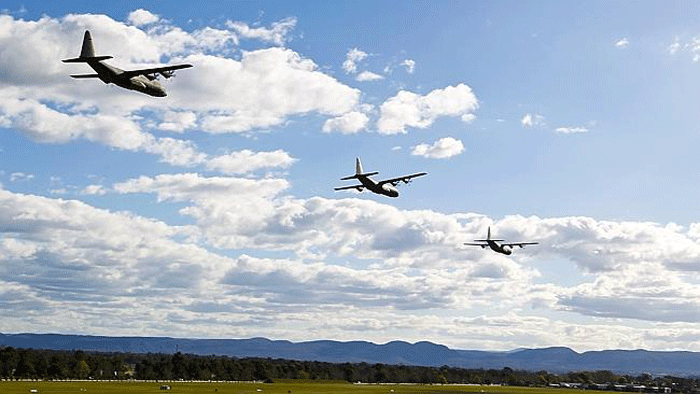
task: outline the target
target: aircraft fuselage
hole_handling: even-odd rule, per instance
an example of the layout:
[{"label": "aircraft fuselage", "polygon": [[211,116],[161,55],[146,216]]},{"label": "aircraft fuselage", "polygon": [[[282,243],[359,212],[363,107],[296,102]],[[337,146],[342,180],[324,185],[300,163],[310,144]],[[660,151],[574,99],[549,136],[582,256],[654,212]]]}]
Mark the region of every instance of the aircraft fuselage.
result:
[{"label": "aircraft fuselage", "polygon": [[512,249],[508,246],[505,246],[501,245],[494,241],[490,240],[487,241],[487,242],[490,249],[494,251],[502,254],[509,255],[512,253]]},{"label": "aircraft fuselage", "polygon": [[155,80],[151,80],[143,75],[137,75],[129,78],[121,76],[125,71],[99,61],[87,61],[88,65],[97,73],[100,80],[107,84],[112,83],[123,88],[138,91],[156,97],[165,97],[167,94],[163,86]]},{"label": "aircraft fuselage", "polygon": [[357,178],[363,186],[374,193],[383,195],[394,198],[399,196],[398,190],[390,184],[386,183],[381,185],[375,182],[367,176],[358,175]]}]

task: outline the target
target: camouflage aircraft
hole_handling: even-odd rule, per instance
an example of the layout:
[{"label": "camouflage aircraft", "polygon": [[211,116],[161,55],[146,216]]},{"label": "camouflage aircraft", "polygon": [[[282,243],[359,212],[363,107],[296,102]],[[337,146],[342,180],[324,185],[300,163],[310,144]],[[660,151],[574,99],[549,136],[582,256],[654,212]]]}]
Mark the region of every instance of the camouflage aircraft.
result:
[{"label": "camouflage aircraft", "polygon": [[152,96],[161,97],[165,97],[167,94],[163,86],[157,80],[159,74],[165,78],[169,78],[173,76],[175,70],[193,67],[189,64],[183,64],[161,67],[133,70],[123,70],[103,63],[103,60],[111,59],[113,56],[95,56],[95,53],[90,32],[86,30],[84,36],[80,57],[62,60],[64,63],[87,63],[97,74],[87,74],[71,75],[71,77],[80,79],[87,78],[98,78],[106,84],[113,83],[118,86],[128,89],[138,91]]},{"label": "camouflage aircraft", "polygon": [[[522,248],[526,245],[535,245],[539,242],[513,242],[503,243],[504,239],[492,239],[491,236],[490,227],[488,227],[487,237],[486,239],[474,240],[475,243],[464,243],[464,245],[475,246],[480,246],[483,250],[487,247],[496,252],[501,253],[506,255],[510,255],[514,246],[518,246]],[[500,244],[497,242],[502,242]]]},{"label": "camouflage aircraft", "polygon": [[361,184],[357,185],[339,187],[335,188],[336,191],[340,190],[355,189],[362,192],[365,188],[374,193],[391,197],[398,197],[399,194],[396,188],[400,181],[406,184],[410,183],[412,178],[422,176],[428,174],[424,172],[412,174],[376,182],[368,177],[378,174],[378,172],[372,172],[364,173],[363,171],[361,162],[359,156],[356,159],[356,171],[355,175],[341,178],[341,180],[357,179]]}]

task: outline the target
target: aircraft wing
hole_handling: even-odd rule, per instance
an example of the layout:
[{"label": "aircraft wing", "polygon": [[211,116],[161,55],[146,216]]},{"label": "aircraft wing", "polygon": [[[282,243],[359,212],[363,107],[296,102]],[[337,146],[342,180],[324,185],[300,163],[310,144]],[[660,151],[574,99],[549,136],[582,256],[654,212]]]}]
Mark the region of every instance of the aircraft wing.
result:
[{"label": "aircraft wing", "polygon": [[361,185],[356,185],[333,188],[337,191],[342,190],[356,189],[361,192],[363,190],[364,186],[360,184]]},{"label": "aircraft wing", "polygon": [[488,244],[484,242],[482,243],[464,243],[464,245],[471,246],[488,246]]},{"label": "aircraft wing", "polygon": [[501,245],[506,246],[510,246],[511,248],[515,246],[519,246],[521,248],[525,246],[526,245],[535,245],[539,243],[537,242],[518,242],[514,243],[505,243]]},{"label": "aircraft wing", "polygon": [[155,74],[159,73],[168,79],[171,75],[172,77],[172,72],[179,69],[189,68],[193,66],[190,64],[180,64],[176,65],[161,67],[149,68],[145,69],[129,70],[124,71],[121,75],[123,77],[130,78],[134,76],[141,75]]},{"label": "aircraft wing", "polygon": [[410,182],[412,178],[413,178],[421,176],[428,174],[426,172],[422,172],[420,173],[416,173],[399,177],[385,180],[378,182],[378,185],[382,186],[381,185],[389,183],[393,185],[393,186],[397,186],[400,182],[406,183],[406,184]]}]

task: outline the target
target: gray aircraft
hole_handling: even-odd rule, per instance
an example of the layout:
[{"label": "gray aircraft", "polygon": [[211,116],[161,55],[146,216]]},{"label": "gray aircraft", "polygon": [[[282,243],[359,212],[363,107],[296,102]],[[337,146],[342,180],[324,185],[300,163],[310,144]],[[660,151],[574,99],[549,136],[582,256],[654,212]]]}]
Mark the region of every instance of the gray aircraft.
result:
[{"label": "gray aircraft", "polygon": [[487,237],[486,239],[474,240],[475,243],[464,243],[464,245],[479,246],[483,249],[487,247],[496,252],[501,253],[506,255],[510,255],[514,246],[518,246],[522,248],[526,245],[535,245],[539,242],[513,242],[503,243],[504,239],[492,239],[491,236],[490,227],[488,227]]},{"label": "gray aircraft", "polygon": [[355,189],[362,192],[365,188],[374,193],[384,195],[390,197],[397,197],[400,196],[396,187],[400,182],[407,184],[411,182],[412,178],[422,176],[428,174],[424,172],[412,174],[376,182],[368,177],[378,174],[378,172],[363,172],[362,166],[359,156],[356,159],[356,171],[355,175],[342,178],[340,179],[343,180],[357,179],[361,184],[357,185],[339,187],[335,188],[336,191],[341,190]]},{"label": "gray aircraft", "polygon": [[71,75],[71,77],[80,79],[87,78],[98,78],[106,84],[113,83],[118,86],[128,89],[138,91],[152,96],[161,97],[165,97],[167,94],[163,86],[157,81],[158,75],[168,78],[172,77],[175,70],[193,67],[189,64],[183,64],[161,67],[133,70],[124,70],[108,65],[101,61],[112,58],[112,56],[95,56],[95,53],[90,32],[86,30],[84,36],[80,57],[62,60],[64,63],[87,63],[97,74],[87,74]]}]

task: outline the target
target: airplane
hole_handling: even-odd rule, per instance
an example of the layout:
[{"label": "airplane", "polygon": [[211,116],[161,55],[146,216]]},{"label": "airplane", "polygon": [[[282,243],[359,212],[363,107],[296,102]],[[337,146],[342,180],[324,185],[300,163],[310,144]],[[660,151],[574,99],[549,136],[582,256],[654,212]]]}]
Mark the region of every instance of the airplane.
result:
[{"label": "airplane", "polygon": [[399,194],[396,188],[399,182],[410,183],[412,178],[422,176],[427,174],[426,172],[416,173],[412,174],[376,182],[368,177],[378,174],[378,172],[363,172],[362,166],[359,156],[356,159],[356,171],[355,175],[342,178],[340,179],[343,180],[357,179],[361,184],[357,185],[347,186],[334,188],[335,191],[342,190],[355,189],[362,192],[365,188],[374,193],[391,197],[398,197]]},{"label": "airplane", "polygon": [[164,97],[167,95],[165,89],[157,80],[159,74],[167,79],[173,76],[175,70],[193,67],[189,64],[183,64],[161,67],[133,70],[124,70],[108,65],[101,61],[112,58],[112,56],[95,56],[94,48],[90,32],[86,30],[84,36],[80,57],[61,60],[65,63],[87,63],[97,74],[89,74],[69,75],[73,78],[81,79],[88,78],[98,78],[106,84],[113,83],[120,87],[141,92],[156,97]]},{"label": "airplane", "polygon": [[485,239],[473,240],[479,243],[464,243],[464,245],[475,246],[480,246],[484,250],[487,246],[493,251],[507,255],[511,255],[513,246],[518,246],[522,248],[526,245],[535,245],[539,242],[519,242],[497,243],[505,241],[502,239],[491,239],[490,225],[487,232],[487,238]]}]

